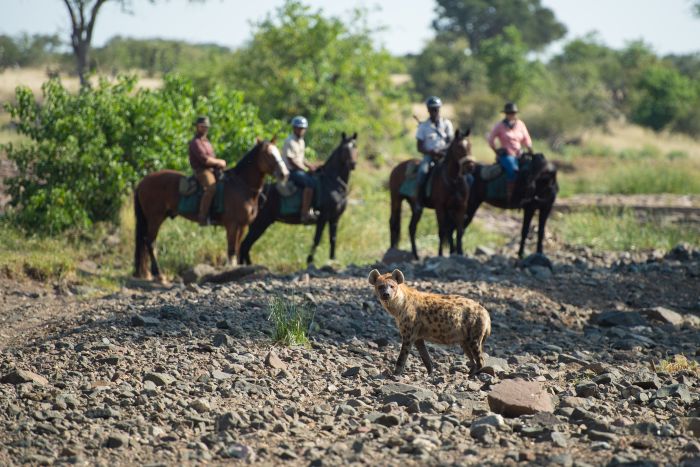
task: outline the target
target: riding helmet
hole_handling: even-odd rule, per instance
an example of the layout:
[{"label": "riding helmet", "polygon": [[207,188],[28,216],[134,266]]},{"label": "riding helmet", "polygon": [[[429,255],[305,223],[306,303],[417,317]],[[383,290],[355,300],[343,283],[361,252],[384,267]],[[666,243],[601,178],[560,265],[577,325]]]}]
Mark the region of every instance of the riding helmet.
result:
[{"label": "riding helmet", "polygon": [[426,105],[428,109],[435,108],[439,108],[442,106],[442,102],[440,98],[435,96],[430,96],[426,101]]},{"label": "riding helmet", "polygon": [[294,128],[302,128],[304,129],[308,127],[308,122],[306,118],[302,116],[298,115],[300,116],[296,116],[292,119],[291,123]]}]

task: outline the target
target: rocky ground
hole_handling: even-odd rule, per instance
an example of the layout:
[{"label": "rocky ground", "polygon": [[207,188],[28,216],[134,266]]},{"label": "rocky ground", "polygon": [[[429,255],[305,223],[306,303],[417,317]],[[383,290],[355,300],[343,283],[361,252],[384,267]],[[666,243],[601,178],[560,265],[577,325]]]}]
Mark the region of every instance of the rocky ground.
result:
[{"label": "rocky ground", "polygon": [[[483,247],[473,258],[430,258],[419,262],[303,271],[290,276],[254,275],[236,282],[143,289],[129,288],[97,299],[87,291],[5,282],[0,286],[0,464],[182,465],[246,462],[264,465],[419,465],[508,464],[595,465],[700,465],[700,384],[697,371],[662,372],[658,362],[677,353],[697,360],[700,340],[700,253],[680,246],[670,252],[612,254],[563,247],[551,255],[553,271],[537,260],[520,269],[513,260]],[[390,374],[400,346],[392,319],[380,308],[365,277],[373,266],[385,272],[400,266],[410,284],[422,290],[463,294],[480,302],[490,311],[494,329],[485,347],[489,357],[485,371],[472,377],[459,348],[429,346],[438,371],[428,377],[414,349],[404,376],[397,378]],[[310,346],[290,348],[272,343],[267,303],[276,292],[316,308]]]}]

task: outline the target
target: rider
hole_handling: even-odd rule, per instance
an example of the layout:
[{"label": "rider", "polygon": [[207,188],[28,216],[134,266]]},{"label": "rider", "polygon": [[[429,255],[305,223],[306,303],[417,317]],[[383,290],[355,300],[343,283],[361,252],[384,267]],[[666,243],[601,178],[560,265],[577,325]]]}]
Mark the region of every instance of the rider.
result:
[{"label": "rider", "polygon": [[310,171],[316,170],[315,166],[306,161],[304,156],[305,150],[305,146],[304,135],[308,127],[308,122],[306,118],[302,116],[295,116],[291,122],[293,131],[285,140],[282,151],[282,157],[290,173],[289,177],[296,186],[303,189],[301,213],[301,222],[311,221],[316,219],[316,215],[312,208],[313,191],[315,184],[313,177],[306,171],[307,167]]},{"label": "rider", "polygon": [[419,124],[416,134],[418,152],[423,153],[423,158],[418,169],[416,188],[416,197],[415,210],[422,210],[424,191],[424,187],[431,161],[436,160],[443,156],[454,134],[452,123],[449,119],[440,117],[440,111],[442,104],[441,98],[435,96],[431,96],[426,100],[426,104],[429,114],[429,118]]},{"label": "rider", "polygon": [[[504,107],[505,118],[494,126],[488,138],[488,143],[497,155],[497,160],[506,172],[507,205],[511,203],[519,168],[518,163],[518,159],[521,155],[521,147],[525,146],[528,152],[532,153],[532,141],[526,126],[523,121],[517,118],[518,108],[515,103],[507,102]],[[500,148],[496,148],[495,141],[497,138],[500,143]]]},{"label": "rider", "polygon": [[198,223],[203,226],[209,224],[209,210],[216,191],[216,179],[214,171],[218,169],[224,169],[226,166],[226,160],[216,158],[211,144],[207,137],[208,130],[210,126],[209,118],[205,116],[201,116],[196,119],[195,125],[196,127],[196,134],[189,144],[189,161],[197,180],[201,185],[203,189],[203,193],[201,198],[198,216]]}]

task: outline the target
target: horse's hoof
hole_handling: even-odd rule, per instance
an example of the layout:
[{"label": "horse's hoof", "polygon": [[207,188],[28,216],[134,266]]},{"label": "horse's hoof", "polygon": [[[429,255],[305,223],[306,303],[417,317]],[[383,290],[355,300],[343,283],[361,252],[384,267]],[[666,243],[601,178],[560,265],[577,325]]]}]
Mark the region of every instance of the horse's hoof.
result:
[{"label": "horse's hoof", "polygon": [[162,285],[169,285],[170,283],[167,278],[163,275],[158,275],[153,278],[154,282],[158,283]]}]

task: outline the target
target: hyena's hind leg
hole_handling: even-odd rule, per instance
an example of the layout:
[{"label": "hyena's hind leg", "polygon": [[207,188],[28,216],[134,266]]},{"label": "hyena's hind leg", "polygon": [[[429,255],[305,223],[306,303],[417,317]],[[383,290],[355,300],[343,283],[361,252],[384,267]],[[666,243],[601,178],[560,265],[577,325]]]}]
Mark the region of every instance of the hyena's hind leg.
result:
[{"label": "hyena's hind leg", "polygon": [[470,374],[475,374],[478,364],[476,359],[472,351],[472,348],[470,344],[468,339],[461,343],[461,347],[463,351],[466,358],[468,358],[471,364]]}]

